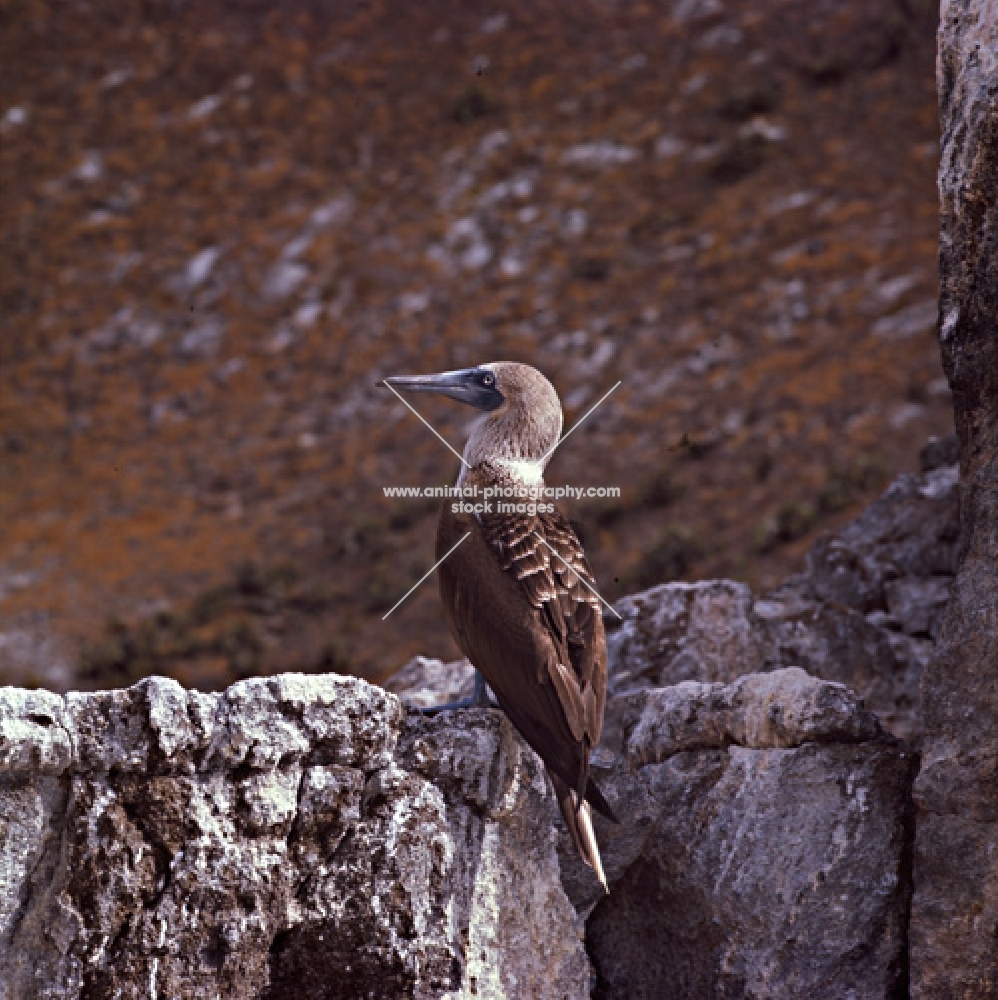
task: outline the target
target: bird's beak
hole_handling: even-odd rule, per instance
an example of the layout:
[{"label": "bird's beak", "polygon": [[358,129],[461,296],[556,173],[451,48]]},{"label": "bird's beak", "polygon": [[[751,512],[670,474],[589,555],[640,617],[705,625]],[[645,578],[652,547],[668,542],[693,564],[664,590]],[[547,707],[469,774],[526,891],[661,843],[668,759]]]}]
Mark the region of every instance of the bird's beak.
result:
[{"label": "bird's beak", "polygon": [[495,375],[489,368],[471,368],[456,371],[425,375],[388,377],[380,384],[395,390],[436,393],[462,402],[484,411],[496,410],[506,399],[497,388]]}]

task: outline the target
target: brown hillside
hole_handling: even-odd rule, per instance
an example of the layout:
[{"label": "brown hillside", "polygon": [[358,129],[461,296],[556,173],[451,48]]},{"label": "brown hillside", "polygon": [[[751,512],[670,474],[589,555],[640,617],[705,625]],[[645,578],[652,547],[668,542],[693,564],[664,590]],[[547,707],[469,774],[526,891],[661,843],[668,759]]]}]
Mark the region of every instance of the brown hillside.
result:
[{"label": "brown hillside", "polygon": [[[435,502],[384,498],[382,486],[452,483],[458,461],[376,380],[509,358],[541,367],[560,389],[569,427],[619,380],[621,385],[556,454],[548,482],[621,486],[620,501],[563,501],[581,528],[607,598],[665,579],[729,575],[765,588],[795,569],[817,533],[855,515],[893,472],[914,466],[921,442],[950,429],[950,404],[935,345],[937,212],[933,8],[920,0],[510,4],[120,3],[4,3],[0,66],[0,352],[0,681],[77,687],[121,683],[153,670],[210,688],[258,671],[331,669],[384,677],[416,652],[453,656],[431,580],[383,622],[381,617],[432,564]],[[471,411],[431,398],[420,409],[456,447],[462,444]]]}]

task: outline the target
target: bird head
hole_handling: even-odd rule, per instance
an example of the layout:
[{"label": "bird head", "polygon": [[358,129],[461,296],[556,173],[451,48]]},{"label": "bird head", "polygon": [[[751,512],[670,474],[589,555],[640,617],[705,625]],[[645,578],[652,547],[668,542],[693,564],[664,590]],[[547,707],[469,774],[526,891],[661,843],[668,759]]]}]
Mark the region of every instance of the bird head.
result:
[{"label": "bird head", "polygon": [[386,378],[383,383],[394,389],[409,392],[429,392],[447,396],[472,406],[484,413],[465,446],[464,460],[471,469],[486,462],[504,467],[518,478],[533,481],[540,479],[551,452],[559,441],[562,425],[562,411],[557,393],[546,377],[531,366],[514,362],[493,362],[470,368],[437,374]]}]

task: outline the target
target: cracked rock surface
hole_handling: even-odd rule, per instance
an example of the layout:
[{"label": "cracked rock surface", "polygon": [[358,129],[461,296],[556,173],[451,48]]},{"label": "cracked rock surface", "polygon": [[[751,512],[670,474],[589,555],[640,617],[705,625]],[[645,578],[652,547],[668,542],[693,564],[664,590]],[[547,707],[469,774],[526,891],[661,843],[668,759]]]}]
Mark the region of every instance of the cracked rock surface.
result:
[{"label": "cracked rock surface", "polygon": [[581,939],[582,925],[561,887],[550,816],[554,804],[540,764],[498,712],[464,713],[460,726],[406,715],[397,697],[362,681],[334,676],[286,675],[238,683],[221,694],[202,694],[157,677],[121,691],[66,695],[0,688],[0,996],[5,1000],[132,997],[193,998],[531,997],[574,998],[589,995],[589,966]]},{"label": "cracked rock surface", "polygon": [[586,940],[597,977],[596,998],[760,997],[886,998],[902,981],[910,884],[911,792],[916,756],[887,734],[849,689],[790,668],[743,676],[730,684],[684,683],[620,695],[614,708],[619,721],[615,745],[604,747],[596,776],[622,820],[620,827],[596,821],[611,892],[602,899],[564,836],[560,844],[563,879],[574,902],[587,916]]},{"label": "cracked rock surface", "polygon": [[998,604],[998,6],[991,0],[943,0],[940,9],[937,70],[940,110],[940,281],[939,338],[944,369],[953,392],[955,421],[960,443],[961,534],[959,566],[950,603],[942,617],[937,653],[922,680],[922,702],[925,734],[922,766],[916,785],[918,828],[915,864],[918,877],[912,911],[912,997],[922,1000],[945,996],[960,1000],[998,997]]},{"label": "cracked rock surface", "polygon": [[[593,773],[621,820],[620,826],[595,818],[610,894],[605,898],[591,871],[579,860],[555,809],[561,878],[569,897],[586,920],[586,945],[595,973],[593,997],[614,1000],[728,997],[884,998],[894,996],[906,973],[907,914],[911,894],[912,784],[918,757],[889,734],[851,689],[793,667],[743,675],[726,684],[687,680],[674,685],[637,687],[609,698],[603,744],[593,753]],[[433,703],[449,696],[472,671],[466,663],[445,664],[421,658],[406,668],[413,695]],[[723,581],[713,586],[728,604],[733,592]],[[713,640],[718,647],[727,641],[720,631]]]},{"label": "cracked rock surface", "polygon": [[727,579],[665,584],[625,598],[615,605],[623,621],[607,618],[611,692],[617,694],[685,681],[726,682],[744,674],[798,665],[816,676],[844,684],[856,691],[892,734],[917,744],[921,731],[917,696],[922,671],[932,657],[956,567],[960,525],[957,466],[944,465],[898,477],[878,500],[840,530],[820,538],[808,554],[806,572],[789,579],[774,591],[756,598],[745,584]]}]

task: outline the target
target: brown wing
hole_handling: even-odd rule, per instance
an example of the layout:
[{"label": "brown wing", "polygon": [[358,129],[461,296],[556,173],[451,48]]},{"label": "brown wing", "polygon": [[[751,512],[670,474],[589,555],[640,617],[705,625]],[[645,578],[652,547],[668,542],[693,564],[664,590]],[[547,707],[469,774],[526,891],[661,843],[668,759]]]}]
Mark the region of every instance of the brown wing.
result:
[{"label": "brown wing", "polygon": [[531,606],[541,612],[543,622],[557,653],[557,662],[548,664],[548,672],[573,736],[593,747],[600,741],[605,701],[606,677],[605,643],[600,601],[595,592],[595,581],[580,541],[570,523],[557,511],[535,515],[515,514],[484,514],[480,519],[482,534],[503,570],[517,582]]},{"label": "brown wing", "polygon": [[[587,588],[578,586],[582,571],[589,572],[576,537],[569,524],[559,517],[542,524],[537,519],[516,517],[488,520],[487,526],[474,517],[456,513],[447,502],[441,508],[437,539],[437,559],[444,557],[438,571],[441,598],[458,645],[487,681],[510,720],[555,775],[610,819],[616,819],[604,796],[588,776],[590,748],[598,741],[601,728],[606,680],[605,636],[598,606],[585,609]],[[540,539],[556,550],[553,554]]]}]

